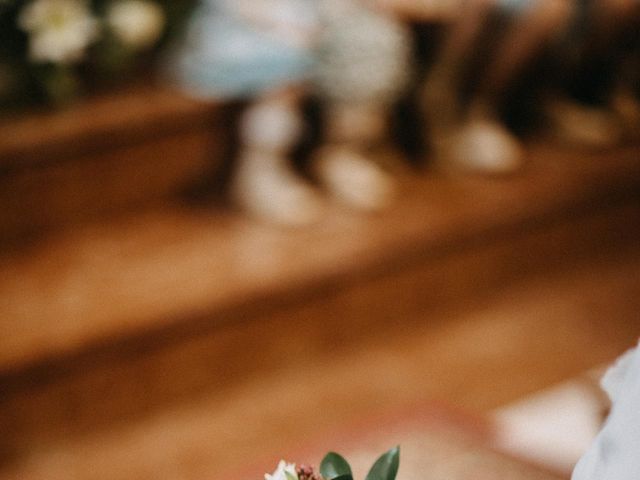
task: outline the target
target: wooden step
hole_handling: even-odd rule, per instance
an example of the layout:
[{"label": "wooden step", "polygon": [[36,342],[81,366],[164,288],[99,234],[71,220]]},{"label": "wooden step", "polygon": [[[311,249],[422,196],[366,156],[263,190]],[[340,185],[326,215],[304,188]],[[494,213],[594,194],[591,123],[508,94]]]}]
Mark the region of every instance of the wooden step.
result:
[{"label": "wooden step", "polygon": [[[0,463],[1,480],[133,480],[186,478],[191,480],[260,478],[260,474],[272,468],[279,458],[309,462],[318,461],[322,452],[341,448],[345,426],[353,424],[355,439],[359,429],[380,427],[373,416],[381,412],[409,412],[421,407],[446,404],[464,412],[481,413],[576,375],[612,359],[634,343],[640,324],[637,314],[640,304],[640,248],[633,253],[594,261],[566,270],[506,284],[483,302],[465,302],[462,308],[423,312],[397,321],[404,326],[373,342],[329,347],[324,354],[314,349],[307,359],[293,340],[277,353],[287,367],[254,375],[245,375],[231,386],[219,378],[213,388],[156,412],[140,414],[134,421],[116,423],[100,430],[74,436],[69,430],[50,445],[30,445],[29,454]],[[79,408],[81,388],[67,392],[68,417],[86,422],[83,412],[93,408],[93,415],[103,415],[104,399],[92,407]],[[284,327],[270,322],[257,331],[272,342],[277,335],[300,340],[303,318],[289,317],[290,329],[270,333],[270,329]],[[261,353],[240,344],[225,356],[229,363],[245,357],[244,363],[265,361]],[[140,375],[138,395],[164,375],[159,372],[152,378]],[[118,378],[114,376],[112,387],[101,390],[104,396],[120,396]],[[50,425],[51,406],[34,421]],[[185,364],[165,362],[166,376]],[[305,345],[311,349],[315,339],[308,334]],[[61,391],[54,399],[63,404]],[[466,417],[467,427],[474,417]],[[228,364],[228,375],[235,367]]]},{"label": "wooden step", "polygon": [[239,382],[288,368],[292,360],[301,365],[339,355],[362,343],[379,341],[407,328],[420,326],[438,312],[478,305],[508,285],[624,252],[637,244],[640,215],[640,147],[634,146],[603,154],[588,155],[551,150],[540,146],[531,148],[529,167],[517,176],[503,179],[447,178],[430,173],[405,177],[396,206],[378,217],[360,217],[331,205],[325,221],[311,228],[292,231],[263,226],[228,211],[174,204],[61,232],[0,257],[0,431],[12,433],[0,437],[0,456],[8,461],[38,448],[136,420],[210,392],[236,388]]},{"label": "wooden step", "polygon": [[[391,210],[377,217],[356,216],[335,206],[329,208],[325,221],[313,227],[297,230],[278,229],[256,223],[232,211],[197,208],[182,204],[165,204],[163,208],[120,217],[59,234],[0,257],[1,326],[14,334],[0,338],[0,371],[10,371],[116,339],[184,323],[179,317],[204,315],[250,304],[255,300],[281,298],[287,293],[318,290],[356,281],[363,276],[375,276],[415,261],[444,258],[458,251],[471,250],[497,242],[599,217],[616,222],[615,211],[634,208],[640,182],[640,146],[601,155],[577,155],[539,149],[532,152],[528,170],[510,179],[446,178],[429,173],[407,177],[401,186],[402,196]],[[632,239],[637,217],[622,218]]]},{"label": "wooden step", "polygon": [[213,170],[219,161],[225,137],[220,107],[192,101],[172,91],[151,86],[137,86],[126,90],[97,97],[62,110],[33,112],[0,119],[0,211],[0,244],[39,233],[43,230],[68,226],[167,197],[188,186]]}]

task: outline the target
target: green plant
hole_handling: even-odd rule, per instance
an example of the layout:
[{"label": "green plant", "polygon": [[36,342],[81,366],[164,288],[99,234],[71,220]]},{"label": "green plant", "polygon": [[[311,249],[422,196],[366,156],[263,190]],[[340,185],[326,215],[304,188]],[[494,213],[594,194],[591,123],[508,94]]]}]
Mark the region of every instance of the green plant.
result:
[{"label": "green plant", "polygon": [[196,0],[0,0],[0,108],[19,108],[31,104],[63,105],[86,94],[125,83],[140,75],[148,77],[158,55],[170,39],[179,33]]},{"label": "green plant", "polygon": [[[378,458],[369,471],[365,480],[395,480],[399,466],[399,455],[400,451],[399,447],[395,447]],[[320,472],[324,480],[353,480],[353,475],[349,463],[340,455],[334,452],[329,452],[323,459],[320,466]]]}]

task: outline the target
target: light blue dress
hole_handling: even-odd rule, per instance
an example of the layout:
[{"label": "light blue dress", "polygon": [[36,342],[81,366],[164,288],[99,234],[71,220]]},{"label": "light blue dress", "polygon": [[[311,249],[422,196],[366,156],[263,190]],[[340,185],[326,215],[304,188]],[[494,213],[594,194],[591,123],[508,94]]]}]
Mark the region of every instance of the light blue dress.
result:
[{"label": "light blue dress", "polygon": [[516,15],[521,13],[528,9],[536,3],[536,0],[500,0],[499,5],[503,10],[512,15]]},{"label": "light blue dress", "polygon": [[314,30],[317,18],[315,0],[249,0],[249,6],[262,7],[268,14],[260,18],[260,8],[254,8],[256,15],[248,15],[241,9],[243,0],[203,0],[195,10],[182,41],[170,51],[167,67],[170,78],[188,93],[196,97],[225,99],[250,97],[278,87],[301,82],[310,77],[314,64],[314,57],[311,47],[287,38],[287,23],[298,30]]}]

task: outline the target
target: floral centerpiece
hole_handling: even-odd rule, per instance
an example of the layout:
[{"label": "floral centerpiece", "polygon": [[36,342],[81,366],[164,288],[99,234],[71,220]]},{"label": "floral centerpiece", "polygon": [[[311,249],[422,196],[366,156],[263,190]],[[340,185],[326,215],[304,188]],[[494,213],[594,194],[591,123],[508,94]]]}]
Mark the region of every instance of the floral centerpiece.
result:
[{"label": "floral centerpiece", "polygon": [[40,103],[61,104],[97,87],[122,82],[139,70],[146,70],[165,41],[178,30],[185,16],[195,2],[191,0],[0,0],[0,107],[20,106],[26,103]]},{"label": "floral centerpiece", "polygon": [[[330,452],[322,459],[318,473],[313,467],[306,465],[297,465],[292,463],[288,463],[282,460],[272,474],[265,474],[265,480],[353,480],[353,474],[349,463],[341,456],[334,452]],[[395,480],[399,466],[399,446],[390,450],[378,458],[371,468],[366,476],[365,480]]]}]

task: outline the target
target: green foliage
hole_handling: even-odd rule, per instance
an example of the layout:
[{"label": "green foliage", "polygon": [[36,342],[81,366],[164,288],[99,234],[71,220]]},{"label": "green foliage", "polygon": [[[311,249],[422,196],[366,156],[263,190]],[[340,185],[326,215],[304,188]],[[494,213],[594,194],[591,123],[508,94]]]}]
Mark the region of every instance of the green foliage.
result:
[{"label": "green foliage", "polygon": [[[395,447],[378,458],[371,468],[365,480],[395,480],[399,467],[399,463],[400,447]],[[320,466],[320,473],[325,480],[353,480],[351,468],[347,461],[340,455],[334,452],[329,452],[323,459]]]},{"label": "green foliage", "polygon": [[395,480],[399,466],[399,447],[395,447],[384,454],[376,461],[367,475],[365,480]]},{"label": "green foliage", "polygon": [[163,48],[174,36],[179,34],[197,0],[152,0],[164,13],[165,23],[162,35],[155,44],[141,51],[133,49],[119,41],[110,30],[106,22],[106,13],[117,0],[87,0],[92,17],[97,19],[99,25],[98,38],[87,47],[81,59],[72,63],[63,63],[35,61],[29,56],[31,35],[19,27],[19,17],[34,0],[0,0],[0,109],[9,108],[13,109],[32,104],[64,105],[92,91],[110,88],[129,81],[140,73],[147,76]]},{"label": "green foliage", "polygon": [[352,473],[349,463],[341,456],[334,452],[329,452],[323,459],[320,466],[320,472],[325,480],[332,480],[336,479],[345,480],[352,480]]}]

